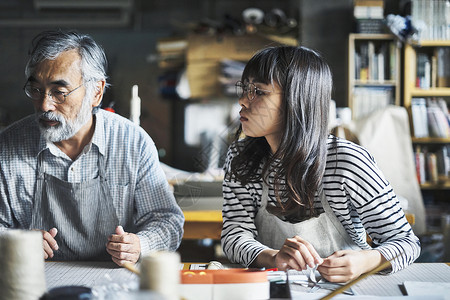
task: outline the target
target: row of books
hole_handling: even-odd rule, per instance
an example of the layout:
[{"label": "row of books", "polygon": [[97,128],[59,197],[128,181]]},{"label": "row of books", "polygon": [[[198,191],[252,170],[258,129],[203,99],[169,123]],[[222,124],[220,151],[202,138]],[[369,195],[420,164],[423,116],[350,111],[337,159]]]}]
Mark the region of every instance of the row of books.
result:
[{"label": "row of books", "polygon": [[188,43],[186,38],[182,37],[169,37],[165,38],[162,38],[157,41],[156,47],[157,53],[155,54],[150,54],[147,58],[147,62],[157,62],[159,69],[178,69],[183,67],[185,63],[185,59]]},{"label": "row of books", "polygon": [[398,58],[397,55],[397,44],[393,41],[378,41],[377,43],[374,41],[358,41],[358,42],[355,48],[355,79],[363,81],[374,81],[383,82],[387,80],[394,80],[396,77],[396,66]]},{"label": "row of books", "polygon": [[353,115],[354,119],[359,119],[365,117],[370,114],[378,110],[382,109],[391,104],[394,104],[395,96],[395,90],[393,86],[356,86],[353,90]]},{"label": "row of books", "polygon": [[353,13],[356,23],[356,32],[361,33],[382,33],[385,28],[383,21],[384,17],[384,0],[354,0],[354,6]]},{"label": "row of books", "polygon": [[416,83],[416,87],[424,89],[439,87],[450,87],[450,47],[437,47],[432,54],[421,52],[417,52],[417,66]]},{"label": "row of books", "polygon": [[448,111],[448,106],[446,100],[443,98],[412,98],[411,103],[411,110],[414,134],[416,138],[434,137],[443,138],[450,138],[450,115]]},{"label": "row of books", "polygon": [[417,29],[419,40],[446,40],[450,39],[450,3],[446,0],[412,0],[411,11],[411,21],[413,26]]},{"label": "row of books", "polygon": [[353,11],[355,19],[383,19],[384,17],[384,1],[382,0],[354,0],[354,7]]},{"label": "row of books", "polygon": [[430,152],[427,147],[421,147],[420,145],[416,145],[414,151],[417,180],[421,184],[429,183],[436,184],[448,181],[450,177],[450,145],[444,145],[436,150]]}]

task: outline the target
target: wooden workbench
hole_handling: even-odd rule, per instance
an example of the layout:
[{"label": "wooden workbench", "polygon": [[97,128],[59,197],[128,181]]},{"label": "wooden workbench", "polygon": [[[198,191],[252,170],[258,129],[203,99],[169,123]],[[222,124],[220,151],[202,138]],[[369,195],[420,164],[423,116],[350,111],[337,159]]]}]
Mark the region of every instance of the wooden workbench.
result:
[{"label": "wooden workbench", "polygon": [[218,210],[202,210],[198,211],[183,211],[185,217],[184,232],[183,239],[208,239],[220,240],[222,228],[222,212]]}]

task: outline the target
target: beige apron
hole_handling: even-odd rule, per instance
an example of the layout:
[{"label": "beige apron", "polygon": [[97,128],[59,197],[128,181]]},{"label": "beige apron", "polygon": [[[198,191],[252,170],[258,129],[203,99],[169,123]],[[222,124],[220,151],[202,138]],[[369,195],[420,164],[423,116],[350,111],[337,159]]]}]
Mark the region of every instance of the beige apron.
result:
[{"label": "beige apron", "polygon": [[45,173],[41,154],[38,159],[38,175],[33,207],[32,220],[30,228],[48,230],[55,227],[59,230],[55,238],[60,249],[54,252],[53,260],[110,260],[111,256],[106,251],[106,244],[109,235],[115,232],[115,228],[119,223],[105,177],[104,157],[100,155],[98,163],[99,174],[97,178],[79,183],[67,182]]},{"label": "beige apron", "polygon": [[255,222],[258,234],[256,239],[268,247],[279,250],[284,243],[286,238],[291,238],[297,235],[312,244],[315,249],[322,258],[328,257],[336,251],[347,249],[360,250],[360,247],[353,241],[331,209],[322,190],[320,197],[324,212],[318,216],[298,223],[290,223],[282,220],[267,211],[266,207],[268,202],[268,189],[267,185],[263,183],[263,189],[261,202],[261,206],[256,215]]}]

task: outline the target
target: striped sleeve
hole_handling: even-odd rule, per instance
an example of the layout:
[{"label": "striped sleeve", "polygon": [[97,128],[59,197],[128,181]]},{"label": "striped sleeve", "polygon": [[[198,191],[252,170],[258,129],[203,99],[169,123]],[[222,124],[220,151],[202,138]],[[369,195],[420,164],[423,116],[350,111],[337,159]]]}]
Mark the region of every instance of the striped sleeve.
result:
[{"label": "striped sleeve", "polygon": [[[260,201],[260,196],[262,192],[262,186],[258,184],[243,186],[238,182],[225,179],[223,183],[223,194],[224,198],[223,213],[223,225],[221,241],[224,252],[233,263],[238,263],[246,267],[248,267],[262,251],[269,248],[255,240],[257,233],[254,220],[257,210],[257,206]],[[233,146],[229,149],[224,169],[227,175],[230,171],[230,164],[233,158],[236,154],[236,148]]]},{"label": "striped sleeve", "polygon": [[347,141],[339,139],[334,144],[330,138],[325,175],[323,179],[324,191],[332,209],[351,237],[362,249],[370,248],[366,241],[366,233],[371,237],[374,249],[378,250],[388,261],[394,258],[391,272],[395,272],[404,268],[415,260],[420,255],[420,243],[407,220],[396,196],[391,186],[377,166],[375,160],[364,148]]}]

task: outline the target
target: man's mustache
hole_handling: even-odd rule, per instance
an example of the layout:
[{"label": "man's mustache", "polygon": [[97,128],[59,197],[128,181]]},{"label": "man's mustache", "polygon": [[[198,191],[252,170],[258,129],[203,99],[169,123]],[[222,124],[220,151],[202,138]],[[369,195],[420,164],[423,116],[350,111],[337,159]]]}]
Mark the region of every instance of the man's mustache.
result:
[{"label": "man's mustache", "polygon": [[50,121],[56,121],[61,122],[61,116],[59,116],[56,114],[52,112],[38,112],[37,115],[38,119],[42,119]]}]

